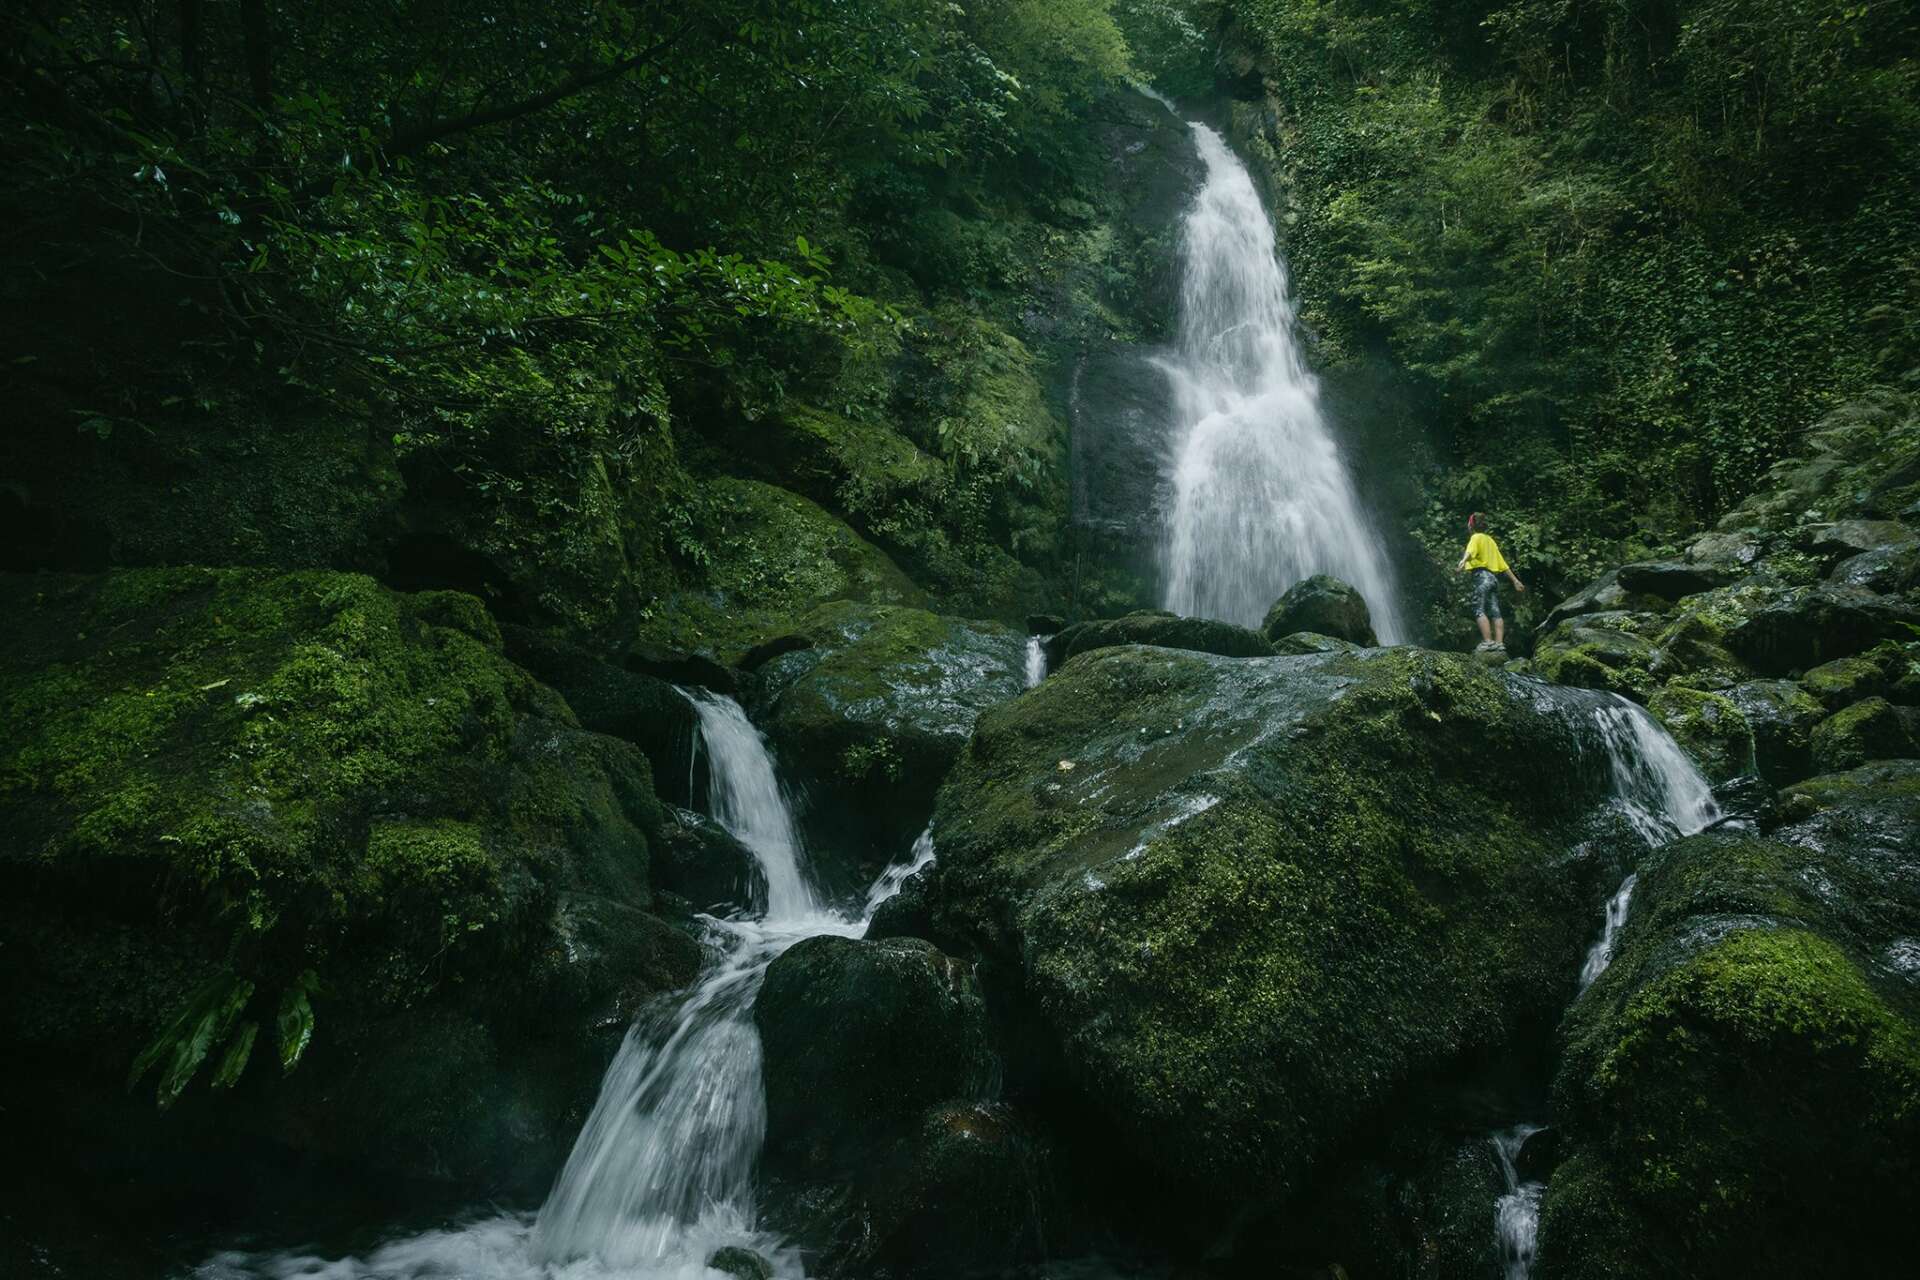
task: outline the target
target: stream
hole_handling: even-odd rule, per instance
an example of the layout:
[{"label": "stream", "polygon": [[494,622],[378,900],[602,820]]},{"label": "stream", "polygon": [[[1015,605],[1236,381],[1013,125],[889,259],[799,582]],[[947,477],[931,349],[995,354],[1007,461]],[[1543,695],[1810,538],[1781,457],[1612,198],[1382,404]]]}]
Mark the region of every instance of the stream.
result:
[{"label": "stream", "polygon": [[536,1213],[481,1213],[462,1224],[393,1240],[362,1256],[331,1259],[300,1251],[220,1253],[188,1274],[198,1280],[253,1278],[335,1280],[613,1280],[699,1280],[717,1274],[705,1264],[716,1250],[736,1246],[757,1252],[783,1280],[805,1276],[799,1252],[758,1227],[755,1170],[766,1126],[760,1040],[752,1019],[753,1004],[770,963],[795,942],[820,934],[861,937],[875,911],[934,856],[931,834],[924,832],[907,856],[878,877],[857,916],[828,908],[808,876],[804,845],[765,739],[732,698],[696,690],[688,694],[699,718],[699,746],[709,761],[708,813],[752,852],[765,878],[764,898],[729,918],[701,916],[707,957],[701,977],[682,1001],[635,1022],[605,1075],[598,1100],[544,1206]]}]

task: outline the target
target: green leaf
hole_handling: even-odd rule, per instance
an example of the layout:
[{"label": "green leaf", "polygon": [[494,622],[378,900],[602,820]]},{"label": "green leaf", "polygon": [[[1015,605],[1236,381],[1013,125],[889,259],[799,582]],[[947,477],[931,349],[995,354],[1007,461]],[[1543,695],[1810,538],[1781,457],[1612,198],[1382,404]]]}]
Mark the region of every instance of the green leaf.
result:
[{"label": "green leaf", "polygon": [[235,1084],[247,1065],[259,1030],[259,1023],[253,1020],[248,1020],[240,1025],[228,1042],[228,1046],[211,1082],[211,1087],[218,1089],[229,1089]]},{"label": "green leaf", "polygon": [[308,970],[283,993],[276,1022],[279,1037],[282,1072],[291,1072],[297,1065],[310,1043],[314,1025],[314,1017],[309,998],[309,991],[318,985],[314,971]]},{"label": "green leaf", "polygon": [[156,1101],[163,1111],[177,1099],[214,1046],[223,1040],[253,993],[254,984],[227,971],[198,986],[176,1017],[136,1056],[127,1079],[129,1090],[156,1065],[163,1065]]}]

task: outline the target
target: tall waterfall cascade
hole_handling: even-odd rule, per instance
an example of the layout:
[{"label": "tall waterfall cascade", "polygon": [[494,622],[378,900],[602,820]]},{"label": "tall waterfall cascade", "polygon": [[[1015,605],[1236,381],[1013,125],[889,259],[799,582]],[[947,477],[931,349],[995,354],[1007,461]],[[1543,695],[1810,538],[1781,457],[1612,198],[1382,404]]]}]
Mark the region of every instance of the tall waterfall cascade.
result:
[{"label": "tall waterfall cascade", "polygon": [[771,961],[800,940],[821,934],[860,937],[877,909],[935,857],[930,831],[876,881],[857,917],[825,906],[807,876],[803,844],[764,737],[731,697],[691,692],[709,769],[708,812],[753,853],[766,879],[766,901],[731,918],[703,917],[708,955],[701,978],[677,1003],[665,1004],[630,1028],[602,1082],[601,1092],[546,1203],[537,1214],[493,1214],[453,1227],[391,1241],[363,1257],[329,1260],[294,1253],[218,1255],[194,1272],[198,1280],[296,1280],[692,1280],[707,1280],[706,1258],[727,1245],[749,1247],[770,1263],[778,1280],[798,1280],[806,1274],[798,1251],[759,1227],[754,1176],[766,1123],[760,1040],[751,1013]]},{"label": "tall waterfall cascade", "polygon": [[1177,346],[1159,362],[1171,383],[1175,419],[1170,440],[1172,501],[1163,546],[1166,608],[1258,627],[1271,604],[1291,585],[1318,572],[1351,583],[1367,601],[1377,635],[1388,644],[1406,639],[1390,562],[1362,507],[1350,472],[1322,410],[1317,380],[1306,366],[1296,332],[1296,313],[1285,268],[1276,250],[1275,230],[1246,168],[1212,128],[1191,124],[1207,177],[1182,227],[1184,286]]}]

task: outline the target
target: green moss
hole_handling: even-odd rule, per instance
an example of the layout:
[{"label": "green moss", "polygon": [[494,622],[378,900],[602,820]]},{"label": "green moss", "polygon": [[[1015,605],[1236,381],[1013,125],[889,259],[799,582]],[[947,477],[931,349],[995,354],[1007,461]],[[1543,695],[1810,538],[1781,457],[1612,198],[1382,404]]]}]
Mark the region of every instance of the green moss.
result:
[{"label": "green moss", "polygon": [[[1402,650],[1280,658],[1220,658],[1167,650],[1111,647],[1080,655],[1022,698],[986,713],[936,812],[936,918],[948,932],[977,938],[1023,981],[1059,1039],[1080,1087],[1133,1150],[1149,1151],[1170,1182],[1220,1204],[1272,1180],[1294,1179],[1333,1141],[1412,1076],[1474,1046],[1499,1042],[1519,1020],[1560,1000],[1586,930],[1580,877],[1552,867],[1562,824],[1596,793],[1553,717],[1536,715],[1513,683],[1466,658]],[[1487,780],[1527,776],[1524,796]]]},{"label": "green moss", "polygon": [[1833,773],[1849,770],[1872,760],[1911,756],[1915,754],[1916,744],[1900,714],[1884,698],[1873,697],[1844,708],[1823,720],[1812,732],[1812,751],[1815,764],[1820,772]]},{"label": "green moss", "polygon": [[1713,782],[1723,781],[1755,770],[1755,751],[1752,731],[1738,705],[1723,695],[1671,684],[1650,696],[1647,707]]}]

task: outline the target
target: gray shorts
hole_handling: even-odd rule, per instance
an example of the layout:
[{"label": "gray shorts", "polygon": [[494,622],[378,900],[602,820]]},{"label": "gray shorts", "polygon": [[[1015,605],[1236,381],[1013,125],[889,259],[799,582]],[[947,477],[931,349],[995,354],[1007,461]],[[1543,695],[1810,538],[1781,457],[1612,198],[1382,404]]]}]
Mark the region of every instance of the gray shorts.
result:
[{"label": "gray shorts", "polygon": [[1475,570],[1472,576],[1473,616],[1497,619],[1503,618],[1497,587],[1497,577],[1492,571],[1483,568]]}]

